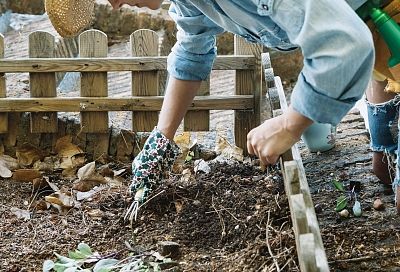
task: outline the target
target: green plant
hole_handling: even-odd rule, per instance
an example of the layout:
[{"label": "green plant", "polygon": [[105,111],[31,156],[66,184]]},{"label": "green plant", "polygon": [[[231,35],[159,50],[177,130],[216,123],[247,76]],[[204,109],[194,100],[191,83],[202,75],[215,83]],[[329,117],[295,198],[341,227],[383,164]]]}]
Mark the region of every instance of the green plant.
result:
[{"label": "green plant", "polygon": [[122,272],[135,271],[140,272],[161,271],[162,265],[169,264],[176,264],[169,258],[162,257],[158,252],[152,251],[137,255],[132,255],[122,260],[111,258],[117,254],[110,254],[102,257],[98,252],[93,252],[91,248],[85,243],[80,243],[75,251],[70,251],[68,257],[55,253],[57,261],[47,260],[43,263],[43,272],[48,272],[52,271],[59,272],[110,272],[115,271]]},{"label": "green plant", "polygon": [[351,190],[345,190],[345,188],[342,182],[341,182],[336,178],[331,181],[338,192],[341,192],[340,196],[336,199],[336,203],[335,212],[339,212],[346,208],[351,201],[354,201],[352,209],[353,210],[353,214],[358,217],[362,215],[362,211],[361,204],[357,199],[357,194],[355,190],[355,186],[353,186]]}]

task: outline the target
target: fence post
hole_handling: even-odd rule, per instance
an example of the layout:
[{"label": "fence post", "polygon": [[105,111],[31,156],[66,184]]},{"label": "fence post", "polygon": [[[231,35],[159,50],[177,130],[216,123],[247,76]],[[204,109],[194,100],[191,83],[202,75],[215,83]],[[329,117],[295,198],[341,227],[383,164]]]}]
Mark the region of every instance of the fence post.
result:
[{"label": "fence post", "polygon": [[[37,31],[39,32],[34,32],[29,35],[29,58],[54,58],[55,43],[55,39],[53,35],[47,32]],[[54,72],[52,73],[30,73],[30,93],[31,97],[57,97],[56,86],[56,77]],[[53,133],[57,132],[58,124],[57,112],[41,112],[37,113],[31,113],[31,133]]]},{"label": "fence post", "polygon": [[[1,114],[0,112],[0,133],[7,133],[8,131],[8,113],[6,113],[2,112]],[[6,84],[5,75],[4,73],[0,73],[0,98],[2,98],[6,97]],[[0,32],[0,58],[4,58],[4,38],[2,34]]]},{"label": "fence post", "polygon": [[[210,111],[208,110],[200,110],[198,111],[188,111],[184,119],[184,130],[187,131],[209,131],[210,119]],[[209,76],[206,80],[201,83],[201,86],[197,94],[197,95],[201,96],[205,96],[210,95],[210,78]]]},{"label": "fence post", "polygon": [[[81,126],[82,132],[89,133],[95,133],[93,141],[94,141],[94,155],[95,159],[105,154],[108,154],[109,137],[108,132],[109,128],[108,121],[108,112],[81,112]],[[97,30],[89,30],[82,33],[79,37],[79,56],[82,57],[92,58],[101,57],[107,57],[108,49],[108,42],[106,34]],[[81,72],[81,88],[80,93],[82,97],[108,97],[108,87],[107,72]]]},{"label": "fence post", "polygon": [[261,62],[260,60],[262,51],[262,46],[260,45],[247,43],[244,39],[235,35],[234,44],[234,51],[235,55],[253,55],[258,61],[255,70],[246,71],[236,70],[235,87],[235,93],[238,95],[254,95],[254,111],[235,111],[235,126],[234,130],[236,147],[237,146],[243,149],[245,156],[247,153],[247,135],[249,131],[260,124],[261,93],[262,83]]},{"label": "fence post", "polygon": [[[136,57],[149,56],[158,56],[159,37],[155,31],[142,29],[136,31],[130,36],[131,50],[131,54]],[[142,72],[132,72],[132,96],[155,96],[159,95],[159,82],[158,71],[146,71]],[[158,112],[132,112],[132,130],[135,132],[141,132],[152,131],[157,124],[158,120]]]}]

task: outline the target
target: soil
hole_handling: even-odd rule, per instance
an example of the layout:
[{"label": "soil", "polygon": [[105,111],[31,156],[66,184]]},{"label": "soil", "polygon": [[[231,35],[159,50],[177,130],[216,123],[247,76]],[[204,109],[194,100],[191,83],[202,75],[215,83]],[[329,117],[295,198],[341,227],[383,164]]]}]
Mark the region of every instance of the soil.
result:
[{"label": "soil", "polygon": [[[396,212],[393,192],[383,187],[372,173],[371,158],[371,152],[369,148],[369,135],[365,127],[364,120],[358,110],[352,110],[337,127],[336,145],[332,150],[322,153],[310,153],[304,145],[300,147],[307,178],[320,225],[322,237],[331,271],[400,271],[400,217]],[[342,218],[335,212],[336,200],[342,193],[333,186],[333,179],[342,182],[346,190],[353,188],[358,191],[356,200],[360,201],[363,212],[361,217],[353,216],[352,207],[355,199],[350,200],[347,208],[350,213],[349,218]],[[378,211],[373,208],[373,204],[376,199],[380,199],[384,204],[384,210]]]},{"label": "soil", "polygon": [[[277,265],[287,271],[299,271],[297,264],[294,237],[290,221],[290,215],[281,177],[278,169],[273,170],[267,175],[248,163],[211,163],[212,171],[208,174],[200,173],[187,180],[182,181],[181,175],[172,175],[153,194],[154,198],[140,209],[137,221],[127,225],[122,216],[130,200],[125,192],[128,183],[117,189],[109,189],[93,196],[90,201],[81,202],[79,207],[62,214],[55,209],[36,211],[35,202],[31,205],[32,217],[28,220],[18,219],[11,211],[13,207],[27,209],[27,204],[32,202],[32,185],[8,180],[2,180],[0,217],[0,229],[2,245],[0,249],[0,266],[7,271],[40,271],[45,259],[56,259],[53,252],[66,256],[68,252],[74,250],[80,242],[84,242],[102,255],[112,256],[118,259],[123,259],[131,253],[145,255],[153,250],[157,251],[157,245],[161,242],[175,242],[179,244],[179,253],[176,259],[175,271],[269,271]],[[50,179],[60,186],[71,189],[71,182],[59,180],[55,176]],[[101,210],[101,218],[91,216],[93,210]],[[37,200],[43,199],[46,191],[36,197]]]}]

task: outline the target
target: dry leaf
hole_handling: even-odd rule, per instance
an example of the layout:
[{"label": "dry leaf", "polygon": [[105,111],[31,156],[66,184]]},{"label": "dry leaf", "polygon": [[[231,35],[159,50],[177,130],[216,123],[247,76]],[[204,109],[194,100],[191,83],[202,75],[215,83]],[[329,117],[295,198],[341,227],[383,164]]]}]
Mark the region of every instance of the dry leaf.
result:
[{"label": "dry leaf", "polygon": [[228,159],[233,159],[242,162],[244,158],[242,149],[234,145],[230,144],[226,138],[219,135],[218,134],[215,150],[217,154],[219,154],[220,157]]},{"label": "dry leaf", "polygon": [[82,167],[78,170],[77,175],[79,180],[84,180],[91,176],[95,173],[96,168],[95,167],[95,161],[91,162]]},{"label": "dry leaf", "polygon": [[35,191],[48,187],[49,185],[46,179],[47,178],[37,178],[33,179],[33,188]]},{"label": "dry leaf", "polygon": [[198,171],[205,172],[203,173],[207,174],[211,172],[211,168],[207,162],[202,159],[195,161],[195,163],[194,172],[197,173]]},{"label": "dry leaf", "polygon": [[122,169],[118,170],[114,170],[114,176],[119,176],[126,172],[126,169]]},{"label": "dry leaf", "polygon": [[3,161],[0,161],[0,176],[3,178],[8,178],[12,177],[12,172],[10,170]]},{"label": "dry leaf", "polygon": [[184,163],[189,151],[190,142],[191,140],[191,136],[190,132],[185,132],[181,134],[176,136],[175,135],[174,141],[180,148],[182,153],[178,157],[175,162],[173,166],[173,172],[175,173],[179,173],[182,171]]},{"label": "dry leaf", "polygon": [[0,162],[3,162],[8,169],[12,171],[20,168],[19,163],[18,165],[18,160],[10,156],[6,155],[1,155],[0,158]]},{"label": "dry leaf", "polygon": [[84,153],[83,152],[83,150],[76,145],[72,143],[72,137],[71,135],[67,135],[57,140],[55,147],[55,150],[60,158],[70,158],[78,154]]},{"label": "dry leaf", "polygon": [[17,148],[16,152],[16,156],[20,165],[29,166],[31,165],[38,160],[41,160],[43,157],[42,151],[30,144],[23,144],[21,147]]},{"label": "dry leaf", "polygon": [[98,171],[99,173],[100,174],[105,177],[113,177],[114,175],[114,171],[107,165],[103,165],[105,166],[101,166]]},{"label": "dry leaf", "polygon": [[44,211],[50,208],[50,204],[42,199],[38,201],[37,201],[35,205],[35,210],[38,211]]},{"label": "dry leaf", "polygon": [[27,210],[20,209],[15,207],[12,207],[11,210],[12,213],[17,216],[18,219],[24,219],[25,221],[30,219],[31,217],[30,212]]},{"label": "dry leaf", "polygon": [[124,184],[122,183],[126,180],[124,178],[117,176],[113,177],[105,177],[105,179],[107,183],[109,186],[114,188],[116,187],[120,187]]},{"label": "dry leaf", "polygon": [[[102,183],[98,181],[88,180],[84,180],[76,183],[72,186],[72,189],[78,191],[83,192],[87,192],[91,190]],[[103,179],[105,178],[103,177],[102,177]]]},{"label": "dry leaf", "polygon": [[75,206],[75,202],[72,196],[60,192],[57,192],[45,197],[45,201],[49,203],[54,207],[61,213],[62,213],[74,207]]},{"label": "dry leaf", "polygon": [[51,172],[55,170],[53,169],[59,168],[56,166],[59,166],[58,161],[58,159],[56,159],[53,157],[46,157],[42,160],[44,161],[36,161],[33,165],[33,169],[35,169],[40,171]]},{"label": "dry leaf", "polygon": [[42,177],[42,175],[38,170],[30,169],[17,169],[13,174],[13,180],[23,182],[32,182],[34,179]]},{"label": "dry leaf", "polygon": [[76,197],[77,201],[81,201],[90,198],[97,193],[105,189],[107,187],[101,186],[103,187],[98,186],[96,187],[95,187],[89,191],[84,192],[80,191],[76,193]]}]

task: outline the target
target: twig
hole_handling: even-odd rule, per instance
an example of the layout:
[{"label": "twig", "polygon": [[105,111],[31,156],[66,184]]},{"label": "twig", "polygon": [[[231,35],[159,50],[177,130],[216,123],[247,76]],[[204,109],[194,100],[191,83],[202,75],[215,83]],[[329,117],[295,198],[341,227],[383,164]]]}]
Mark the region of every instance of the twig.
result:
[{"label": "twig", "polygon": [[214,202],[214,196],[212,196],[212,206],[217,214],[219,218],[222,230],[221,236],[221,240],[224,236],[225,238],[226,233],[225,224],[223,219],[220,213],[216,208]]},{"label": "twig", "polygon": [[345,262],[357,262],[371,260],[376,260],[386,258],[392,258],[399,257],[400,255],[400,253],[393,253],[391,254],[376,255],[368,256],[364,256],[355,258],[343,259],[336,260],[328,262],[330,264],[340,263]]},{"label": "twig", "polygon": [[268,215],[266,229],[266,241],[268,249],[268,250],[270,254],[273,259],[273,261],[275,265],[277,272],[281,272],[280,271],[279,265],[276,259],[273,254],[271,247],[269,243],[269,229],[270,215],[270,211],[268,211]]}]

